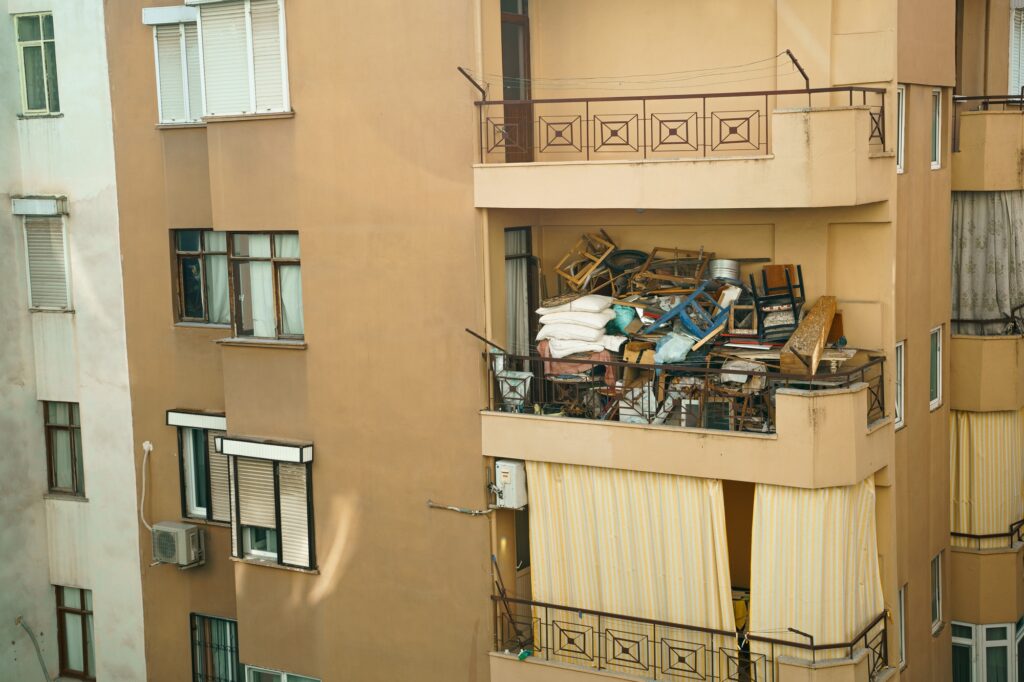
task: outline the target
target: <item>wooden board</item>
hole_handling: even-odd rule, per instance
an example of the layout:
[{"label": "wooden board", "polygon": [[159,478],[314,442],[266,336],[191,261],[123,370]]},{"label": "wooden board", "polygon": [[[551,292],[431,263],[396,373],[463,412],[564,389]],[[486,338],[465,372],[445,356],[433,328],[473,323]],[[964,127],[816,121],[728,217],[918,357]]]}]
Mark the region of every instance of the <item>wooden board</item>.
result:
[{"label": "wooden board", "polygon": [[780,370],[784,373],[807,373],[812,375],[816,372],[824,350],[836,310],[837,301],[834,296],[822,296],[809,311],[780,352]]}]

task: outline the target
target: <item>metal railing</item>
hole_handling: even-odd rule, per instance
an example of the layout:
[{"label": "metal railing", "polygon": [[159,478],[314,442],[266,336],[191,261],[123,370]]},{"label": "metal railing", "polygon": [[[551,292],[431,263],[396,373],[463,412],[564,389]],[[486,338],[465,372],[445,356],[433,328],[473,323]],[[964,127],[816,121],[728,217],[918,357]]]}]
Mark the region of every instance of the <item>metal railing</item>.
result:
[{"label": "metal railing", "polygon": [[1009,314],[999,318],[977,319],[955,318],[951,320],[953,334],[965,334],[981,336],[1011,336],[1024,334],[1024,304],[1011,309]]},{"label": "metal railing", "polygon": [[962,113],[976,111],[1011,111],[1015,110],[1024,113],[1024,86],[1019,95],[1008,95],[1010,94],[969,96],[953,95],[953,152],[960,152],[960,117]]},{"label": "metal railing", "polygon": [[790,632],[803,639],[790,640],[604,612],[591,609],[492,595],[497,617],[494,646],[496,651],[520,652],[528,649],[532,656],[589,668],[629,673],[656,680],[709,680],[715,682],[774,682],[778,679],[777,654],[808,656],[812,662],[853,657],[856,652],[865,650],[869,658],[870,679],[874,680],[888,665],[887,613],[883,611],[848,642],[816,644],[811,636],[790,627]]},{"label": "metal railing", "polygon": [[476,101],[480,139],[479,162],[486,163],[612,159],[664,159],[767,155],[771,153],[771,114],[783,97],[794,100],[794,106],[807,98],[807,107],[844,105],[870,108],[870,142],[885,149],[885,89],[856,86],[694,94],[557,98],[517,100]]},{"label": "metal railing", "polygon": [[1002,533],[976,534],[951,531],[950,535],[953,540],[953,546],[977,550],[986,549],[1012,549],[1018,544],[1024,541],[1024,519],[1013,522],[1009,527],[1008,531]]},{"label": "metal railing", "polygon": [[641,364],[621,361],[514,355],[491,351],[486,353],[489,387],[487,409],[495,411],[673,426],[757,433],[774,433],[776,393],[781,387],[808,391],[847,388],[859,383],[867,384],[868,400],[867,425],[885,417],[884,357],[872,357],[849,368],[836,367],[830,373],[827,359],[816,375],[804,375],[699,364]]}]

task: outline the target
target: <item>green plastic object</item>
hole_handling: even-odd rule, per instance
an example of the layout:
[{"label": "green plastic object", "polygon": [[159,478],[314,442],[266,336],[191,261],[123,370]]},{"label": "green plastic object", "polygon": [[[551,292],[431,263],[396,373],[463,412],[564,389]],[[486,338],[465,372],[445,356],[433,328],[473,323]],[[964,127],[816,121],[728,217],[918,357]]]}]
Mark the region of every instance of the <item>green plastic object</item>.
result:
[{"label": "green plastic object", "polygon": [[523,661],[534,654],[531,648],[523,648],[519,653],[517,657],[519,661]]}]

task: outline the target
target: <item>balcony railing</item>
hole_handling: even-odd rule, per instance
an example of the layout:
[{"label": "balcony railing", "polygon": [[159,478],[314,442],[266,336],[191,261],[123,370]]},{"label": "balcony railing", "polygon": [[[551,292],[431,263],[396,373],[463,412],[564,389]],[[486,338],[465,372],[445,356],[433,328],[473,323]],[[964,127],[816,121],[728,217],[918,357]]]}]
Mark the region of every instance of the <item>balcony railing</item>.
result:
[{"label": "balcony railing", "polygon": [[885,89],[864,87],[835,87],[724,93],[560,98],[520,100],[477,101],[481,163],[505,163],[542,161],[670,159],[769,155],[772,151],[771,114],[783,97],[801,107],[805,96],[807,106],[868,106],[871,115],[870,142],[885,149]]},{"label": "balcony railing", "polygon": [[954,114],[953,137],[952,147],[954,152],[960,151],[960,115],[965,112],[976,111],[1018,111],[1024,114],[1024,87],[1022,87],[1020,95],[989,95],[967,96],[957,95],[953,96]]},{"label": "balcony railing", "polygon": [[[655,680],[708,680],[714,682],[775,682],[778,678],[776,651],[786,653],[798,650],[813,662],[854,656],[857,650],[867,650],[870,679],[874,680],[888,666],[887,619],[884,611],[848,642],[817,645],[810,636],[791,628],[790,632],[801,639],[794,641],[609,613],[590,609],[491,595],[497,610],[495,650],[513,652],[529,650],[533,656],[593,669],[625,672]],[[756,653],[752,648],[768,653]]]},{"label": "balcony railing", "polygon": [[795,389],[809,392],[847,388],[864,382],[868,388],[867,425],[884,418],[884,358],[868,356],[858,361],[857,356],[831,371],[827,358],[816,375],[801,375],[727,366],[702,360],[700,364],[641,364],[621,361],[512,355],[492,352],[488,354],[489,410],[643,424],[667,424],[681,427],[762,433],[775,433],[775,397],[779,389]]},{"label": "balcony railing", "polygon": [[953,540],[953,546],[979,550],[984,549],[1012,549],[1018,544],[1024,541],[1024,519],[1017,521],[1010,525],[1008,531],[1002,533],[976,534],[951,531],[950,535]]}]

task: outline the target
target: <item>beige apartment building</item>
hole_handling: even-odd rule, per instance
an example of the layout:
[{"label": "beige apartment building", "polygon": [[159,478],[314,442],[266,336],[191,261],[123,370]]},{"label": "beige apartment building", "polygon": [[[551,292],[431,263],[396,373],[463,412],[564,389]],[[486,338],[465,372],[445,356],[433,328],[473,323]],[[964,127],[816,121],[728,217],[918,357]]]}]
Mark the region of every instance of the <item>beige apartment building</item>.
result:
[{"label": "beige apartment building", "polygon": [[[1020,338],[962,337],[952,322],[951,204],[959,191],[1019,191],[1020,175],[995,129],[1023,145],[1020,113],[970,112],[957,95],[1006,92],[1013,6],[948,0],[466,0],[433,4],[296,0],[126,0],[105,4],[133,433],[152,447],[136,460],[146,659],[149,680],[394,680],[572,682],[611,680],[948,680],[966,627],[971,633],[969,679],[1017,680],[1015,626],[1024,609],[1018,544],[1004,529],[1024,513],[970,515],[990,493],[950,486],[971,476],[972,453],[996,446],[962,432],[991,413],[1018,412]],[[1002,640],[983,640],[989,624],[1005,626]],[[1005,467],[987,475],[1021,488]],[[1003,533],[1009,550],[992,548],[992,533]]]}]

